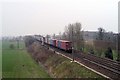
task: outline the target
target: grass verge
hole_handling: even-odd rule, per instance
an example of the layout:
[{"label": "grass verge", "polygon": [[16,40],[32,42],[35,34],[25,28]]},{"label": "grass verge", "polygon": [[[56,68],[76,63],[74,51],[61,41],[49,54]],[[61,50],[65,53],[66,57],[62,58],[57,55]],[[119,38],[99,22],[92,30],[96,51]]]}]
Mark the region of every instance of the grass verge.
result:
[{"label": "grass verge", "polygon": [[20,43],[22,49],[11,49],[9,48],[9,44],[13,44],[16,45],[16,43],[14,42],[5,42],[3,41],[2,57],[2,77],[5,78],[48,78],[50,77],[43,68],[36,63],[25,49],[24,44],[22,41],[21,44]]}]

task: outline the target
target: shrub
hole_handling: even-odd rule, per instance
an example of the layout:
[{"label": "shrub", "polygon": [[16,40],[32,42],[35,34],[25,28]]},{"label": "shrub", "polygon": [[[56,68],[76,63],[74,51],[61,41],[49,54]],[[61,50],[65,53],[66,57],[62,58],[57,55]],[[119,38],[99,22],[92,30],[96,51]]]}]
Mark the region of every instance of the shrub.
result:
[{"label": "shrub", "polygon": [[9,47],[11,48],[9,49],[14,49],[16,47],[12,44],[11,43]]}]

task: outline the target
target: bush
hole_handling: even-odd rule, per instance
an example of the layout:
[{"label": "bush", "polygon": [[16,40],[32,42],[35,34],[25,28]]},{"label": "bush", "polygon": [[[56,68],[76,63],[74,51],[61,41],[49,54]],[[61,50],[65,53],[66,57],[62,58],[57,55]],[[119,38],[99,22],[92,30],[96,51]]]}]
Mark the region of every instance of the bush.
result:
[{"label": "bush", "polygon": [[113,60],[113,53],[111,48],[109,46],[105,53],[105,57],[106,57]]},{"label": "bush", "polygon": [[11,43],[9,47],[11,48],[9,49],[14,49],[16,47],[12,44]]}]

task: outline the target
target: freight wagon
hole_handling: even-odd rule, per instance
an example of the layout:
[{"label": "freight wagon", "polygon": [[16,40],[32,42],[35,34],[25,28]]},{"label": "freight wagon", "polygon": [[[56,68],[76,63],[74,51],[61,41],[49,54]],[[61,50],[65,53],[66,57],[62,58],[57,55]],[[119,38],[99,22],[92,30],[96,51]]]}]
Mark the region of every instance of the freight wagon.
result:
[{"label": "freight wagon", "polygon": [[60,49],[70,52],[72,51],[71,42],[70,41],[62,40],[56,40],[56,47],[58,47]]},{"label": "freight wagon", "polygon": [[42,37],[42,45],[44,45],[44,43],[51,46],[56,47],[60,49],[71,53],[72,52],[72,48],[71,44],[72,44],[70,41],[64,40],[50,39],[51,38]]},{"label": "freight wagon", "polygon": [[42,45],[44,45],[45,41],[45,37],[42,37]]},{"label": "freight wagon", "polygon": [[56,39],[50,39],[48,44],[52,46],[56,47]]}]

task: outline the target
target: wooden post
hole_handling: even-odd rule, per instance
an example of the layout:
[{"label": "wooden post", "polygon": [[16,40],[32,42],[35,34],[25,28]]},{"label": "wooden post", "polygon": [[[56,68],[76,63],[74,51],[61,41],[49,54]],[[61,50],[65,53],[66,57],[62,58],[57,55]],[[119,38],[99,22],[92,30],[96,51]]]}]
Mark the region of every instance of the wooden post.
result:
[{"label": "wooden post", "polygon": [[74,48],[73,37],[74,36],[73,33],[73,26],[72,29],[72,53],[73,63],[74,61]]},{"label": "wooden post", "polygon": [[117,38],[117,50],[118,56],[117,61],[119,61],[120,63],[120,33],[118,33]]}]

